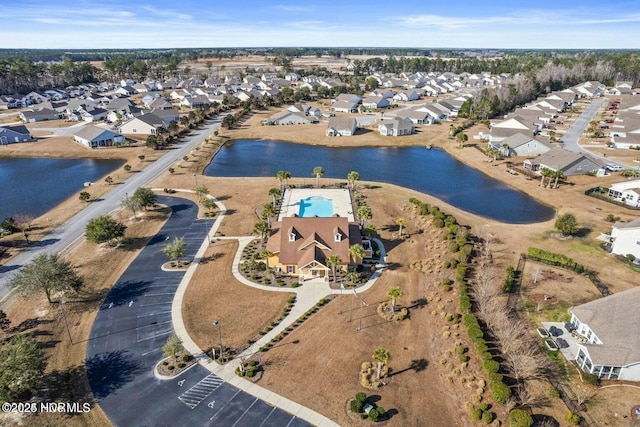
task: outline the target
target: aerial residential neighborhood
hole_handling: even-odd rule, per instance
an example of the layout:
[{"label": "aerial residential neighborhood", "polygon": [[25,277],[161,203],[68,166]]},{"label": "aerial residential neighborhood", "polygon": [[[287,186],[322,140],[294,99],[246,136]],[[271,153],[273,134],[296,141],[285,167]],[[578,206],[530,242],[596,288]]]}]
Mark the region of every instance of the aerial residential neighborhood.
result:
[{"label": "aerial residential neighborhood", "polygon": [[129,426],[141,425],[282,426],[640,426],[640,318],[638,312],[640,257],[640,58],[635,4],[621,3],[559,6],[548,2],[525,6],[502,1],[451,6],[396,4],[385,9],[365,2],[310,4],[288,2],[208,5],[203,2],[94,5],[53,1],[37,8],[19,2],[5,6],[4,49],[0,49],[0,210],[0,425]]}]

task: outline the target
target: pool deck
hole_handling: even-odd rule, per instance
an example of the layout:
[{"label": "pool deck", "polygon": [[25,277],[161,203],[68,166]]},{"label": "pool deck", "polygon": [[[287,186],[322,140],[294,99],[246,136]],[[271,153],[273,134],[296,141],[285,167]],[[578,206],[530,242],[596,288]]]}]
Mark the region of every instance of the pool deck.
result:
[{"label": "pool deck", "polygon": [[278,220],[279,222],[285,217],[291,217],[298,214],[300,206],[300,201],[309,197],[322,197],[333,201],[334,214],[338,214],[341,217],[347,217],[349,222],[355,222],[355,217],[353,211],[353,206],[349,190],[343,189],[306,189],[286,189],[283,196],[283,200]]}]

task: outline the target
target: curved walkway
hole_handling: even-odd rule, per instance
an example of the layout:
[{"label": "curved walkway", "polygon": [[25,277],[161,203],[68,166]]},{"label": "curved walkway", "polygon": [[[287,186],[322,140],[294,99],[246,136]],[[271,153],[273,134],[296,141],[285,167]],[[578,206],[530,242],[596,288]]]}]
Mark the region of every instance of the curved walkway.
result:
[{"label": "curved walkway", "polygon": [[[167,239],[176,236],[184,236],[186,244],[186,257],[195,258],[202,241],[202,236],[207,236],[213,221],[197,219],[197,206],[192,201],[174,197],[159,196],[158,201],[171,207],[172,213],[169,219],[133,261],[110,291],[96,316],[87,345],[85,365],[90,386],[94,396],[115,426],[157,425],[230,426],[252,426],[279,427],[283,426],[308,427],[310,423],[292,414],[297,408],[287,413],[236,387],[198,364],[172,379],[162,380],[154,376],[154,368],[162,358],[162,348],[168,337],[175,333],[171,310],[177,288],[183,283],[184,271],[161,271],[160,266],[167,260],[162,251]],[[319,425],[335,425],[318,422]]]},{"label": "curved walkway", "polygon": [[[207,196],[215,202],[220,212],[211,228],[176,291],[172,306],[172,320],[175,333],[181,339],[185,349],[198,358],[199,363],[208,370],[234,386],[270,404],[286,411],[317,426],[337,426],[337,424],[325,416],[251,382],[237,376],[234,371],[239,364],[239,359],[235,359],[223,365],[219,365],[200,349],[188,334],[182,316],[182,302],[191,278],[215,235],[226,213],[226,206],[212,196]],[[306,281],[300,288],[279,288],[258,284],[247,279],[240,273],[239,268],[243,250],[257,236],[238,236],[234,237],[216,237],[220,239],[230,239],[239,241],[239,245],[233,261],[232,272],[238,281],[248,286],[267,291],[292,293],[296,294],[296,301],[289,314],[278,325],[243,352],[240,357],[249,356],[257,352],[259,348],[265,344],[296,321],[300,316],[313,307],[323,297],[333,294],[340,294],[341,290],[331,289],[328,283],[323,280],[314,280]],[[376,270],[366,284],[356,289],[357,294],[363,292],[371,288],[383,270],[385,264],[376,264]],[[381,242],[376,239],[383,261],[387,255]],[[186,192],[191,192],[191,190],[176,190]]]}]

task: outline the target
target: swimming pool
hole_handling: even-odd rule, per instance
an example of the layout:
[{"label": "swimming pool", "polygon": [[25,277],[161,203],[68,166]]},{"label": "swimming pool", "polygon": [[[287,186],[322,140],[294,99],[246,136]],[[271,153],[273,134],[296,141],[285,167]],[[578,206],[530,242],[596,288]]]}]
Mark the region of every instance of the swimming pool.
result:
[{"label": "swimming pool", "polygon": [[313,196],[300,200],[300,205],[298,215],[300,217],[332,217],[334,213],[333,200],[317,196]]}]

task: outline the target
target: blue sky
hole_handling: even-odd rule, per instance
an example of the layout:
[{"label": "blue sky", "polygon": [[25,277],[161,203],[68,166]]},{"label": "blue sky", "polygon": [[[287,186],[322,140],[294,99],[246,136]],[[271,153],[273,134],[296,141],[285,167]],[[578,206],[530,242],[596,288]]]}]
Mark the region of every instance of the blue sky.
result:
[{"label": "blue sky", "polygon": [[640,48],[640,1],[552,1],[520,2],[511,0],[493,1],[397,1],[355,0],[293,1],[158,0],[154,1],[26,0],[6,1],[1,9],[0,48],[143,48],[184,47],[327,46],[453,48],[565,48],[588,49],[610,48],[631,49]]}]

